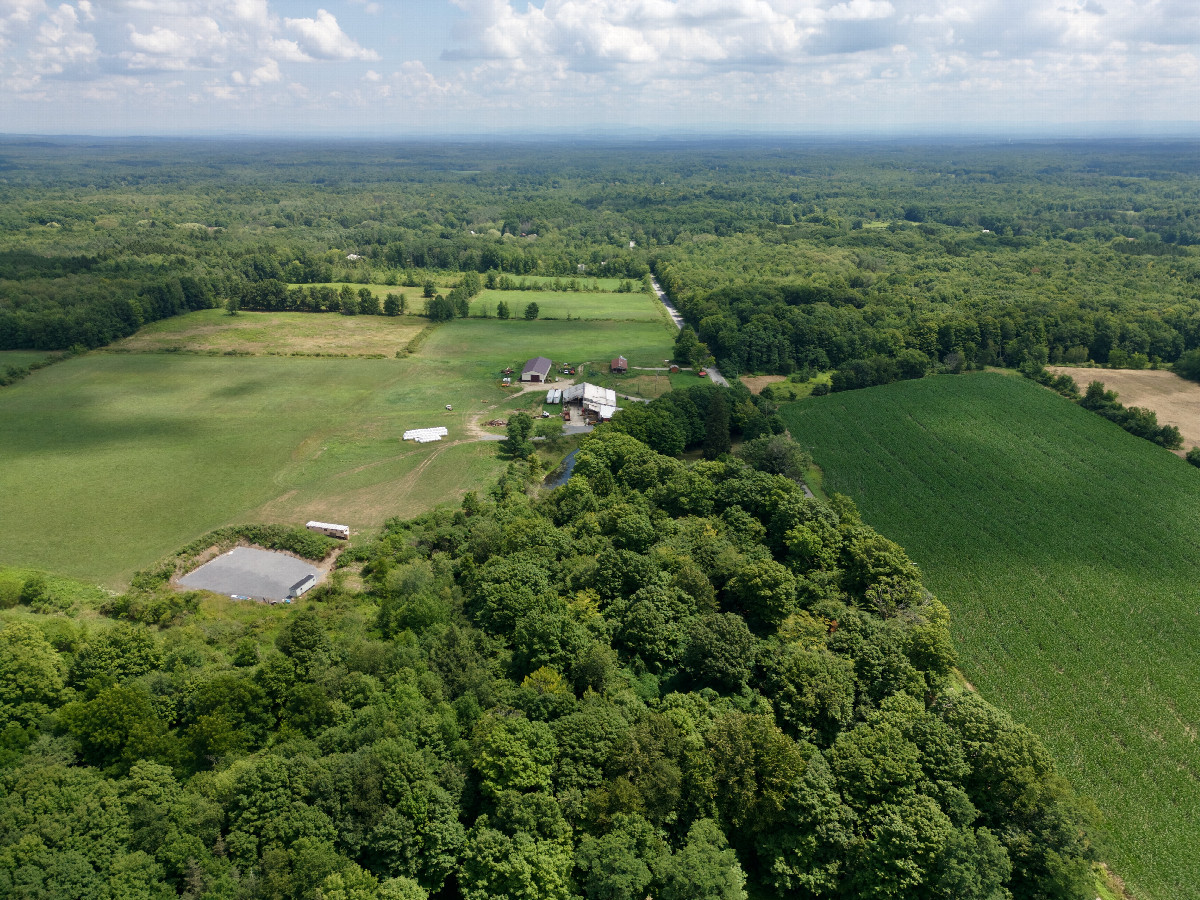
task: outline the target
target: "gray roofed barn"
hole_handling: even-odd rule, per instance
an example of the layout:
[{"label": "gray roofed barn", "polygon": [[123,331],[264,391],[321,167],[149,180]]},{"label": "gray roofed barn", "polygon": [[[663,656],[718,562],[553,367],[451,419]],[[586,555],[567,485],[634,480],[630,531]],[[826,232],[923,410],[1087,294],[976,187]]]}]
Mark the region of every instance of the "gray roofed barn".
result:
[{"label": "gray roofed barn", "polygon": [[528,360],[523,369],[521,376],[521,381],[526,382],[545,382],[552,367],[552,361],[544,357],[537,357]]}]

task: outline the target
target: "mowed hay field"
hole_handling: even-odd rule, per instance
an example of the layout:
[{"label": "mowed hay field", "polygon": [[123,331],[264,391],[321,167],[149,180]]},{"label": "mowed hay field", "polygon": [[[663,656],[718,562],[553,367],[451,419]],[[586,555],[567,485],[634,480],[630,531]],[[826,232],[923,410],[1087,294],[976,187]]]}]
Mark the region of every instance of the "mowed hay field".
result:
[{"label": "mowed hay field", "polygon": [[1200,472],[1171,454],[1023,379],[997,375],[934,378],[810,399],[784,409],[792,434],[825,469],[825,489],[851,495],[869,523],[902,544],[923,569],[927,584],[951,609],[962,669],[981,692],[1041,735],[1072,782],[1103,810],[1104,855],[1140,899],[1194,898],[1200,881],[1200,582]]},{"label": "mowed hay field", "polygon": [[485,290],[471,300],[472,316],[485,308],[489,316],[495,315],[499,301],[508,303],[511,318],[521,318],[530,303],[537,303],[539,318],[603,319],[649,321],[666,318],[665,307],[653,296],[643,292],[623,293],[597,293],[565,291],[509,291]]},{"label": "mowed hay field", "polygon": [[[456,320],[436,328],[414,355],[401,359],[356,359],[147,352],[93,353],[52,366],[0,391],[0,484],[5,526],[0,531],[0,564],[33,567],[119,587],[138,569],[213,528],[233,522],[271,521],[301,523],[312,518],[348,522],[355,530],[379,526],[388,516],[414,516],[439,504],[458,502],[467,490],[484,490],[506,466],[494,442],[475,441],[470,424],[493,408],[500,415],[523,402],[499,386],[500,369],[539,354],[565,360],[605,359],[622,352],[632,358],[664,358],[674,335],[661,323],[593,322],[584,327],[563,321],[503,322],[492,320]],[[401,442],[404,430],[439,425],[450,429],[446,441],[424,445]],[[300,318],[304,328],[314,319],[338,330],[349,317],[328,314]],[[280,346],[297,338],[287,332],[293,319],[281,319],[275,329]],[[244,316],[222,318],[234,327]]]},{"label": "mowed hay field", "polygon": [[45,360],[54,354],[43,351],[0,351],[0,374],[9,367],[25,367]]},{"label": "mowed hay field", "polygon": [[1075,367],[1051,366],[1047,369],[1054,374],[1069,374],[1076,382],[1082,392],[1091,381],[1101,381],[1106,388],[1117,392],[1119,401],[1125,405],[1142,407],[1155,411],[1160,425],[1173,425],[1180,429],[1184,442],[1180,454],[1194,446],[1200,445],[1200,384],[1182,378],[1169,371],[1081,368]]},{"label": "mowed hay field", "polygon": [[502,361],[519,369],[532,356],[546,356],[556,363],[580,364],[590,361],[607,371],[609,360],[623,354],[633,366],[661,366],[673,351],[673,341],[678,332],[662,318],[647,322],[607,321],[572,322],[564,320],[536,320],[456,319],[437,329],[423,342],[418,355],[423,359],[448,369],[463,368],[485,373],[490,372]]},{"label": "mowed hay field", "polygon": [[193,312],[149,324],[133,335],[112,345],[114,351],[165,351],[174,349],[192,352],[226,352],[258,354],[314,354],[361,356],[382,355],[392,357],[406,346],[430,322],[415,316],[344,316],[327,313],[277,312],[242,312],[232,317],[224,310],[212,309]]}]

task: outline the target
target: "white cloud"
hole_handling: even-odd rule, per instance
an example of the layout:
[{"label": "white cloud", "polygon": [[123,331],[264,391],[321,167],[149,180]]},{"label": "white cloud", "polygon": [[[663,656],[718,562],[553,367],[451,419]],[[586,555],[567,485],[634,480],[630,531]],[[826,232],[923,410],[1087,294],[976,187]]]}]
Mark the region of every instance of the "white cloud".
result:
[{"label": "white cloud", "polygon": [[891,3],[886,0],[849,0],[849,2],[839,3],[828,10],[827,18],[831,20],[838,20],[859,21],[885,18],[891,16],[895,11]]},{"label": "white cloud", "polygon": [[155,24],[147,32],[140,32],[132,22],[128,26],[128,43],[135,49],[121,51],[118,55],[133,70],[156,70],[175,71],[216,68],[220,66],[229,47],[240,42],[240,36],[235,33],[227,34],[223,32],[218,22],[210,17],[189,17],[178,17],[169,27]]},{"label": "white cloud", "polygon": [[249,83],[254,86],[274,83],[280,81],[282,77],[278,63],[272,59],[267,59],[259,68],[255,69],[251,76]]},{"label": "white cloud", "polygon": [[78,15],[74,7],[63,3],[43,19],[37,33],[36,46],[29,51],[29,58],[37,72],[44,75],[61,75],[72,69],[95,62],[99,55],[95,37],[90,33],[80,29]]},{"label": "white cloud", "polygon": [[265,48],[275,56],[288,62],[312,62],[313,58],[303,51],[297,42],[283,38],[271,38],[264,41]]},{"label": "white cloud", "polygon": [[378,52],[364,48],[343,32],[334,16],[324,9],[319,9],[315,19],[307,18],[288,18],[284,20],[288,29],[298,34],[298,43],[305,52],[314,58],[336,60],[379,60]]},{"label": "white cloud", "polygon": [[[204,121],[260,125],[274,115],[290,128],[289,103],[320,113],[323,122],[425,122],[448,127],[609,122],[667,127],[680,123],[824,124],[949,122],[1034,117],[1053,124],[1075,118],[1133,117],[1200,119],[1200,3],[1195,0],[423,0],[402,14],[374,0],[187,0],[0,0],[0,121],[16,129],[20,109],[34,122],[50,108],[74,129],[70,103],[84,95],[117,98],[116,106],[137,111],[151,127],[189,102],[217,110]],[[100,101],[84,111],[113,128]]]},{"label": "white cloud", "polygon": [[172,30],[158,26],[154,26],[149,34],[142,34],[133,29],[131,24],[130,42],[133,46],[146,53],[158,55],[185,55],[190,42]]}]

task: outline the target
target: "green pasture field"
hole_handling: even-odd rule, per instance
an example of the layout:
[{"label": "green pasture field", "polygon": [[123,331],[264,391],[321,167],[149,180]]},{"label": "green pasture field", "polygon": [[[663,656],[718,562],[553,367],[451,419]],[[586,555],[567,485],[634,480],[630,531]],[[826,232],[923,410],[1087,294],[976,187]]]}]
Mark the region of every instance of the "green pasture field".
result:
[{"label": "green pasture field", "polygon": [[1027,724],[1045,740],[1068,779],[1101,807],[1103,852],[1139,899],[1193,898],[1200,879],[1200,690],[1200,472],[1172,454],[1021,378],[981,374],[939,377],[811,399],[783,408],[792,434],[825,470],[825,490],[849,494],[872,526],[903,545],[925,573],[926,584],[950,607],[962,672],[984,695]]},{"label": "green pasture field", "polygon": [[[289,358],[216,358],[162,354],[92,354],[57,365],[0,393],[0,495],[4,495],[7,527],[0,532],[0,561],[118,585],[126,582],[133,571],[209,530],[234,521],[273,520],[253,512],[272,503],[296,513],[301,492],[325,480],[334,493],[338,474],[378,460],[412,453],[396,440],[404,429],[437,422],[409,426],[398,408],[404,369],[399,360],[328,360]],[[343,511],[313,503],[329,517]],[[356,528],[370,523],[348,517]],[[295,521],[281,509],[279,519]]]},{"label": "green pasture field", "polygon": [[471,300],[471,316],[479,315],[485,307],[489,316],[495,316],[498,302],[507,302],[512,318],[521,318],[530,302],[538,304],[540,318],[566,319],[569,315],[575,319],[598,319],[652,321],[666,317],[665,309],[657,299],[646,293],[599,293],[564,291],[511,291],[485,290]]},{"label": "green pasture field", "polygon": [[710,384],[711,380],[707,377],[702,378],[697,375],[695,371],[682,371],[675,373],[670,373],[669,378],[673,389],[685,389],[692,386]]},{"label": "green pasture field", "polygon": [[112,344],[110,351],[165,351],[176,349],[191,352],[233,352],[259,355],[267,353],[312,355],[323,354],[358,356],[384,355],[390,357],[403,350],[420,331],[431,323],[419,316],[345,316],[335,313],[275,312],[239,312],[235,317],[220,309],[208,309],[157,321],[149,324],[130,337]]},{"label": "green pasture field", "polygon": [[[505,467],[494,442],[477,442],[469,426],[477,418],[506,417],[505,409],[535,405],[545,396],[517,397],[499,386],[499,370],[537,355],[580,361],[623,353],[632,360],[662,358],[671,350],[672,333],[661,323],[593,322],[584,327],[563,321],[491,320],[454,320],[435,329],[416,354],[402,359],[354,359],[270,356],[215,356],[169,353],[93,353],[53,366],[0,392],[0,484],[6,527],[0,530],[0,564],[31,567],[120,587],[135,571],[210,530],[234,522],[346,521],[355,530],[378,526],[389,516],[412,516],[441,503],[456,503],[466,491],[485,489]],[[439,425],[449,428],[447,440],[422,446],[400,441],[405,430]],[[291,320],[284,319],[276,337],[286,343]],[[242,316],[217,318],[237,324]]]},{"label": "green pasture field", "polygon": [[547,356],[557,365],[561,363],[583,364],[589,361],[606,369],[610,360],[619,355],[625,356],[631,365],[657,366],[672,353],[675,330],[663,318],[645,322],[609,321],[570,322],[565,320],[479,319],[455,319],[436,329],[422,345],[419,354],[421,358],[450,369],[473,370],[483,375],[510,365],[519,370],[530,357]]},{"label": "green pasture field", "polygon": [[11,351],[0,351],[0,373],[11,366],[23,368],[50,358],[53,354],[42,351],[9,350]]}]

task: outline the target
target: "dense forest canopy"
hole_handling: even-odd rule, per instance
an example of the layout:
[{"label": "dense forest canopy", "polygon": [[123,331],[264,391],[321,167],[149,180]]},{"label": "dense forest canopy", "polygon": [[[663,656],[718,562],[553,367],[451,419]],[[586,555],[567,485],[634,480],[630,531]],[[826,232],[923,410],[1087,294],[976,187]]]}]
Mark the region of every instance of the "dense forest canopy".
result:
[{"label": "dense forest canopy", "polygon": [[[21,897],[354,898],[868,898],[1088,898],[1095,895],[1089,817],[1035,737],[956,680],[947,614],[902,548],[866,526],[847,498],[807,499],[799,480],[812,461],[786,438],[773,401],[736,386],[684,388],[631,408],[584,442],[568,485],[546,494],[533,486],[536,468],[517,459],[491,493],[412,521],[395,521],[339,558],[342,569],[296,610],[252,609],[169,590],[170,564],[147,571],[93,615],[67,618],[46,580],[31,575],[10,598],[0,648],[0,895]],[[1036,378],[1048,362],[1191,366],[1200,350],[1200,174],[1193,145],[1126,142],[989,144],[724,142],[534,145],[31,140],[0,138],[0,349],[76,350],[100,347],[155,320],[216,306],[454,319],[483,291],[570,290],[608,278],[607,290],[645,290],[652,272],[685,316],[676,359],[737,373],[831,371],[834,391],[990,364],[1017,365]],[[1084,404],[1151,435],[1152,420],[1091,389]],[[539,313],[536,294],[497,304],[515,317]]]},{"label": "dense forest canopy", "polygon": [[[528,467],[517,461],[491,494],[415,520],[390,522],[376,541],[342,557],[363,569],[361,592],[337,578],[313,591],[306,608],[257,617],[207,616],[149,572],[103,607],[108,620],[21,617],[0,630],[0,893],[11,897],[368,898],[720,898],[1090,898],[1092,893],[1087,817],[1033,734],[955,683],[947,614],[901,548],[864,525],[848,499],[808,500],[796,481],[729,456],[688,466],[614,430],[587,439],[568,485],[545,495],[527,490]],[[45,602],[45,584],[23,587],[31,608]]]},{"label": "dense forest canopy", "polygon": [[928,370],[953,353],[969,364],[1086,361],[1145,367],[1200,347],[1200,180],[1194,144],[1121,142],[989,144],[724,142],[550,145],[32,141],[0,140],[0,348],[99,346],[153,319],[223,301],[246,290],[283,298],[288,284],[338,282],[423,283],[429,272],[639,278],[653,268],[709,351],[731,372],[842,368],[852,363],[874,366],[876,380],[892,378],[881,358]]}]

